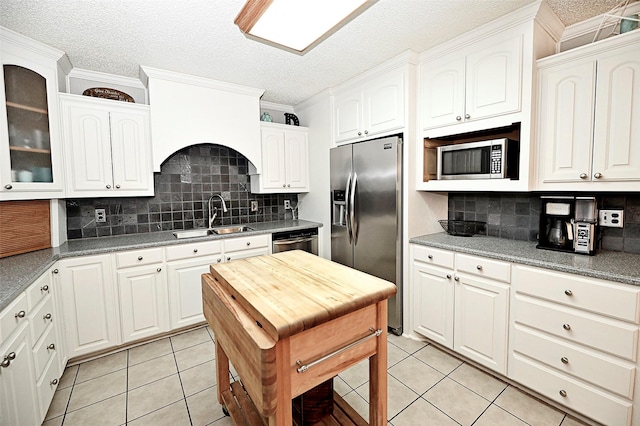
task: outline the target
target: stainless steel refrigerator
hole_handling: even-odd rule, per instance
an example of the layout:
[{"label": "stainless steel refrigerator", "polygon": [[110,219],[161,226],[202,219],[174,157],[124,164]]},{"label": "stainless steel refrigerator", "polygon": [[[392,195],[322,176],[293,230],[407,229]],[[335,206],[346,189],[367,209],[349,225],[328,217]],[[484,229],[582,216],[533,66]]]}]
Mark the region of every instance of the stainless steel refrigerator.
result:
[{"label": "stainless steel refrigerator", "polygon": [[402,159],[402,139],[398,137],[389,137],[341,146],[330,150],[330,173],[332,208],[331,245],[331,254],[332,260],[392,282],[397,285],[397,294],[388,302],[388,323],[390,331],[398,335],[402,334],[402,252],[401,195],[402,175],[401,171]]}]

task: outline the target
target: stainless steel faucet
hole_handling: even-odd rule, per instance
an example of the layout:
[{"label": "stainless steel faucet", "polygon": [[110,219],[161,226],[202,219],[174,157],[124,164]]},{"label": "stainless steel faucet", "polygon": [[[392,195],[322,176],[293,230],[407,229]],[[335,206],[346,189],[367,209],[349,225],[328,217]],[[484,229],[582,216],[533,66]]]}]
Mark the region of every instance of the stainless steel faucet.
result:
[{"label": "stainless steel faucet", "polygon": [[220,200],[223,213],[228,211],[224,200],[220,194],[214,194],[209,198],[208,203],[209,226],[209,228],[213,228],[213,223],[217,215],[218,208],[213,205],[213,201],[214,197],[218,197]]}]

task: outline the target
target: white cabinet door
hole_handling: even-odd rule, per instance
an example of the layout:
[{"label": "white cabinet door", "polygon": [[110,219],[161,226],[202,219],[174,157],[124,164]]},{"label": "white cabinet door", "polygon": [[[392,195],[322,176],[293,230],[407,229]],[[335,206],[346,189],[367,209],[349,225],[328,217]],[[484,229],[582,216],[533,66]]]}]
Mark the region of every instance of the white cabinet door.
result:
[{"label": "white cabinet door", "polygon": [[608,181],[640,181],[640,49],[636,44],[626,48],[617,50],[614,55],[600,58],[598,64],[595,109],[594,147],[592,177],[599,180]]},{"label": "white cabinet door", "polygon": [[363,90],[363,131],[366,135],[371,136],[395,129],[403,128],[405,123],[404,104],[404,74],[403,70],[399,70],[377,79],[369,84],[367,84]]},{"label": "white cabinet door", "polygon": [[4,360],[4,364],[0,368],[0,414],[3,425],[16,425],[35,426],[41,424],[40,411],[36,389],[36,382],[31,354],[31,343],[29,339],[28,327],[24,325],[13,333],[11,338],[4,342],[0,347],[0,360]]},{"label": "white cabinet door", "polygon": [[356,139],[362,136],[362,130],[363,126],[362,119],[363,115],[362,106],[362,90],[360,88],[336,95],[334,102],[335,120],[335,142],[343,142]]},{"label": "white cabinet door", "polygon": [[201,275],[209,272],[209,266],[216,263],[221,259],[221,255],[212,255],[191,259],[172,262],[167,263],[169,304],[170,312],[170,328],[174,329],[203,322],[205,319],[203,314],[202,297]]},{"label": "white cabinet door", "polygon": [[423,129],[428,129],[457,123],[461,121],[464,114],[464,104],[465,100],[464,91],[465,67],[465,58],[455,54],[456,57],[448,56],[442,59],[425,64],[421,68],[421,120]]},{"label": "white cabinet door", "polygon": [[465,120],[475,120],[520,111],[520,98],[522,51],[522,36],[512,38],[495,43],[490,46],[468,55],[466,59],[465,92]]},{"label": "white cabinet door", "polygon": [[148,129],[149,117],[148,111],[131,111],[123,112],[113,110],[110,114],[111,144],[113,169],[113,187],[118,191],[146,190],[153,185],[152,179],[153,173],[151,167],[151,154]]},{"label": "white cabinet door", "polygon": [[112,275],[112,264],[110,255],[99,255],[60,260],[59,266],[59,275],[66,332],[66,339],[69,357],[74,357],[115,346],[120,343],[116,298]]},{"label": "white cabinet door", "polygon": [[122,326],[123,342],[129,342],[152,336],[169,330],[169,317],[168,298],[166,286],[166,276],[161,264],[123,269],[118,271],[117,275]]},{"label": "white cabinet door", "polygon": [[506,375],[506,371],[508,324],[508,312],[509,286],[504,284],[460,274],[456,276],[455,295],[455,315],[454,350],[487,367]]},{"label": "white cabinet door", "polygon": [[447,269],[430,266],[414,260],[412,266],[411,286],[414,293],[413,302],[413,330],[446,347],[453,348],[454,324],[454,287],[452,279],[453,272]]},{"label": "white cabinet door", "polygon": [[591,174],[591,163],[593,132],[593,114],[596,61],[590,60],[579,63],[570,63],[563,66],[541,70],[541,87],[539,132],[540,136],[539,159],[540,182],[566,182],[588,180]]},{"label": "white cabinet door", "polygon": [[309,169],[308,164],[309,160],[308,151],[308,136],[306,132],[291,130],[285,132],[284,157],[284,163],[287,188],[309,191]]},{"label": "white cabinet door", "polygon": [[285,153],[285,131],[266,128],[262,128],[262,144],[263,172],[260,178],[265,189],[281,189],[286,186]]}]

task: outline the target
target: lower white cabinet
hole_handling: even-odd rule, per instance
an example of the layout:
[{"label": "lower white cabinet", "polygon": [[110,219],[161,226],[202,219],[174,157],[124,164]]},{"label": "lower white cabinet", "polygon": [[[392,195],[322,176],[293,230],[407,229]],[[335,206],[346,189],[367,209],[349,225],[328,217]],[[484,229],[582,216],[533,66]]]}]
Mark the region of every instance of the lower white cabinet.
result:
[{"label": "lower white cabinet", "polygon": [[58,266],[68,353],[70,358],[113,347],[121,343],[115,287],[113,279],[112,259],[110,254],[98,255],[64,259],[60,261]]}]

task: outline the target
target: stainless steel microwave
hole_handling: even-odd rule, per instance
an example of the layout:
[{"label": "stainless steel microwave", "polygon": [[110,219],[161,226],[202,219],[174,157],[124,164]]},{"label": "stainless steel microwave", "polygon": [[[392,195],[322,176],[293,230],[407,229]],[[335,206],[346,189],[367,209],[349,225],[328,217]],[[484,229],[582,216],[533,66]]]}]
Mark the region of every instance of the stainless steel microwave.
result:
[{"label": "stainless steel microwave", "polygon": [[519,145],[517,141],[505,138],[443,146],[437,148],[437,179],[447,180],[458,179],[518,179]]}]

